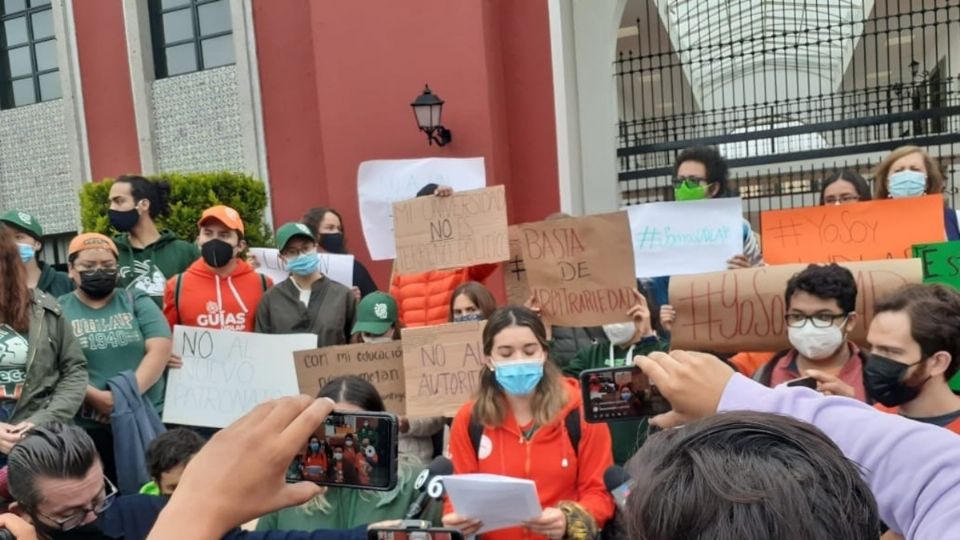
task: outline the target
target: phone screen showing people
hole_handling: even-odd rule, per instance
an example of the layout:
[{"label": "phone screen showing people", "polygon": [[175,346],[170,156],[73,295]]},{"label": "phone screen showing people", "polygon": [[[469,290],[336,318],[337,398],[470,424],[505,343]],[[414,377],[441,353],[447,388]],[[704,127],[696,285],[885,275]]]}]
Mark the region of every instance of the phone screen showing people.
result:
[{"label": "phone screen showing people", "polygon": [[603,368],[583,371],[580,376],[586,421],[597,423],[640,419],[669,411],[671,407],[669,403],[641,370],[634,366],[616,368]]},{"label": "phone screen showing people", "polygon": [[419,530],[413,529],[397,529],[375,528],[368,531],[368,540],[463,540],[462,534],[458,531],[450,529],[435,528]]},{"label": "phone screen showing people", "polygon": [[389,490],[395,486],[397,477],[397,435],[398,425],[396,417],[387,413],[340,413],[334,412],[327,419],[325,423],[305,441],[303,449],[290,464],[285,477],[288,482],[310,481],[321,485],[378,490]]}]

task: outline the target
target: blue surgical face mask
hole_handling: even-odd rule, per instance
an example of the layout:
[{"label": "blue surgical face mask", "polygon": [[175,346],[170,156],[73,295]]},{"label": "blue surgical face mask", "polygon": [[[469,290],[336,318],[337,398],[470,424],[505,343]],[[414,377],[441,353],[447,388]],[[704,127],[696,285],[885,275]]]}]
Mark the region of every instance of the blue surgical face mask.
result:
[{"label": "blue surgical face mask", "polygon": [[479,312],[460,315],[455,315],[452,321],[457,323],[462,322],[483,321],[484,319],[483,314]]},{"label": "blue surgical face mask", "polygon": [[920,196],[926,191],[926,174],[921,172],[910,170],[903,170],[890,176],[888,180],[888,189],[889,193],[892,198],[900,198]]},{"label": "blue surgical face mask", "polygon": [[515,396],[523,396],[531,394],[543,377],[543,360],[535,359],[524,359],[526,360],[514,361],[495,365],[495,377],[497,382],[506,393]]},{"label": "blue surgical face mask", "polygon": [[35,257],[35,253],[33,245],[19,243],[17,244],[21,259],[24,263],[28,263]]},{"label": "blue surgical face mask", "polygon": [[309,448],[311,452],[315,453],[319,452],[320,448],[320,447],[319,443],[314,442],[309,444]]},{"label": "blue surgical face mask", "polygon": [[316,253],[304,253],[288,261],[287,266],[288,271],[296,275],[303,276],[307,276],[315,273],[319,267],[319,259]]}]

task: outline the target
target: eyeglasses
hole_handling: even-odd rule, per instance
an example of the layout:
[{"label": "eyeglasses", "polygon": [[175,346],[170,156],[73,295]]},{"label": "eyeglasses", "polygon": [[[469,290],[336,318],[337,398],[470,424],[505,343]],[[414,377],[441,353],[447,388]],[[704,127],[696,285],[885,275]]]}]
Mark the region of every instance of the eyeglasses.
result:
[{"label": "eyeglasses", "polygon": [[683,177],[677,177],[673,179],[674,186],[679,186],[686,183],[692,184],[696,186],[703,184],[708,183],[708,179],[695,176],[687,176]]},{"label": "eyeglasses", "polygon": [[75,267],[78,272],[84,272],[100,270],[111,271],[117,271],[117,263],[113,262],[99,264],[93,263],[81,263],[75,264]]},{"label": "eyeglasses", "polygon": [[824,198],[824,203],[828,205],[843,204],[860,201],[860,196],[858,195],[845,194],[838,197],[836,196],[828,196]]},{"label": "eyeglasses", "polygon": [[294,258],[302,255],[316,253],[316,245],[309,245],[311,246],[306,246],[298,250],[294,248],[282,251],[280,254],[287,258]]},{"label": "eyeglasses", "polygon": [[42,513],[37,510],[36,514],[55,524],[62,531],[68,531],[76,528],[82,524],[90,512],[94,512],[95,516],[100,517],[112,504],[116,498],[118,490],[108,478],[104,477],[105,482],[102,499],[91,506],[85,507],[75,514],[65,518],[59,519]]},{"label": "eyeglasses", "polygon": [[788,327],[799,328],[804,326],[806,321],[810,321],[813,326],[817,328],[827,328],[835,324],[836,320],[842,320],[847,318],[848,314],[819,313],[814,315],[806,315],[798,313],[789,313],[785,316],[785,320]]}]

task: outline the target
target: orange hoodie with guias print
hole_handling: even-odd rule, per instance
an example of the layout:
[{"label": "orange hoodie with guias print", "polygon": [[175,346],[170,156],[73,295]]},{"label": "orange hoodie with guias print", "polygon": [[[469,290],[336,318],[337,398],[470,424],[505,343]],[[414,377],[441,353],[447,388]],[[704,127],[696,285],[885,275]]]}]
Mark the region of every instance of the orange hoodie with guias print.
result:
[{"label": "orange hoodie with guias print", "polygon": [[253,332],[256,309],[265,290],[273,285],[269,279],[259,274],[246,262],[238,259],[236,267],[228,277],[220,277],[201,259],[196,261],[183,273],[168,280],[165,288],[163,312],[171,326],[179,325],[237,331]]},{"label": "orange hoodie with guias print", "polygon": [[[455,474],[481,473],[494,474],[534,480],[542,508],[556,507],[562,501],[577,502],[594,517],[599,527],[603,527],[614,514],[615,503],[605,487],[603,479],[604,471],[613,464],[611,435],[606,425],[585,423],[581,417],[581,437],[578,451],[574,450],[565,426],[566,416],[581,404],[579,385],[574,379],[564,378],[563,383],[569,396],[566,406],[554,419],[534,432],[531,440],[526,440],[511,412],[501,427],[484,427],[478,452],[474,447],[468,430],[474,402],[466,403],[459,411],[452,424],[450,440],[450,451]],[[521,528],[511,528],[482,534],[484,540],[539,539],[544,537]],[[445,505],[445,514],[454,511],[448,499]]]}]

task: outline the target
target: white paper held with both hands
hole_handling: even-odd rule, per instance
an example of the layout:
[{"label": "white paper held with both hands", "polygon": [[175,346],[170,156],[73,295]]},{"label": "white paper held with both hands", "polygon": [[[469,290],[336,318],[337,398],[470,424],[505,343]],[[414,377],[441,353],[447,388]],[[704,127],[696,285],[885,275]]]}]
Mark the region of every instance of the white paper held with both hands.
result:
[{"label": "white paper held with both hands", "polygon": [[483,525],[478,534],[520,525],[524,522],[540,517],[542,512],[535,484],[532,480],[489,474],[463,474],[443,477],[443,485],[457,514],[481,521]]}]

